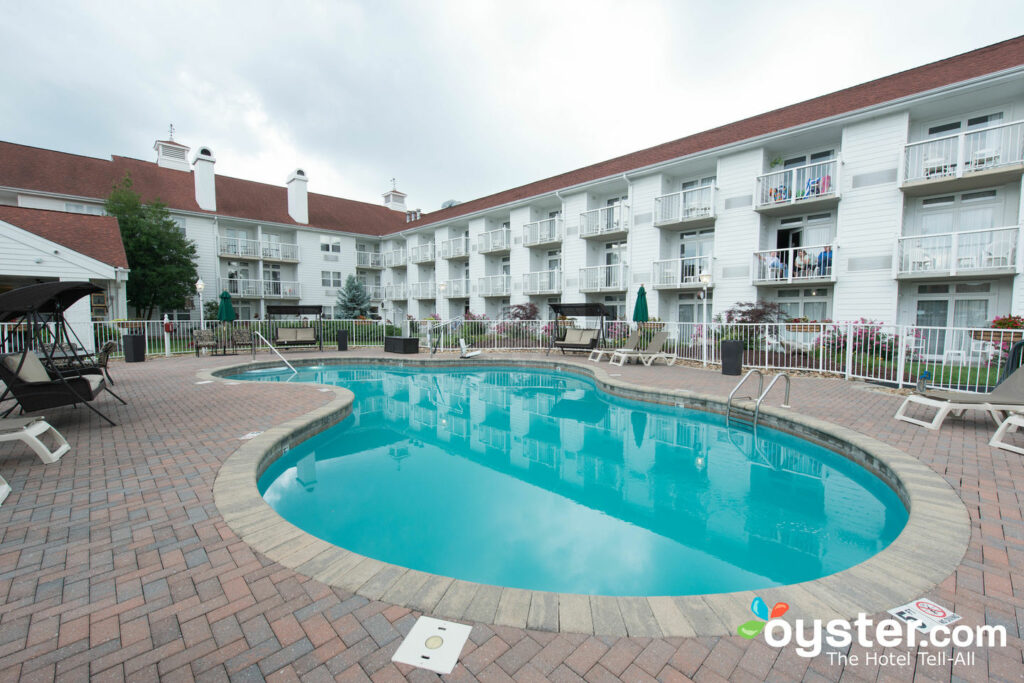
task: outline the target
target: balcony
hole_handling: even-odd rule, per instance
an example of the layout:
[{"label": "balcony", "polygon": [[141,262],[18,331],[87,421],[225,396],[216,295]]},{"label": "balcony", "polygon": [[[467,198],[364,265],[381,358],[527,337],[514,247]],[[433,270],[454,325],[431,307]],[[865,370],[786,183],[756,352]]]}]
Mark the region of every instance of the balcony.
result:
[{"label": "balcony", "polygon": [[385,287],[380,285],[363,285],[369,297],[373,301],[381,301],[385,299]]},{"label": "balcony", "polygon": [[564,231],[564,221],[561,217],[556,217],[530,223],[524,224],[523,244],[528,247],[533,247],[557,244],[561,242]]},{"label": "balcony", "polygon": [[834,282],[836,278],[833,266],[833,258],[834,244],[759,251],[753,253],[753,279],[755,284],[766,285],[785,285],[793,283],[818,282]]},{"label": "balcony", "polygon": [[969,275],[973,276],[1015,274],[1017,270],[1017,256],[1020,230],[1019,226],[920,236],[899,237],[898,256],[898,277],[905,279],[924,277]]},{"label": "balcony", "polygon": [[901,187],[906,194],[915,195],[968,189],[1001,184],[1019,179],[1024,171],[1024,120],[909,144],[904,147],[903,177]]},{"label": "balcony", "polygon": [[580,214],[580,237],[585,239],[625,235],[629,228],[629,205],[621,203],[611,206],[585,211]]},{"label": "balcony", "polygon": [[449,239],[441,243],[441,258],[450,260],[463,259],[468,258],[469,254],[469,241],[466,236]]},{"label": "balcony", "polygon": [[500,297],[509,296],[511,292],[511,276],[502,274],[484,277],[480,278],[478,282],[480,296],[485,297]]},{"label": "balcony", "polygon": [[654,217],[653,223],[655,227],[675,229],[704,227],[713,224],[715,219],[715,188],[711,186],[705,186],[661,196],[655,198]]},{"label": "balcony", "polygon": [[218,236],[218,254],[223,257],[243,259],[259,259],[261,256],[260,244],[258,240]]},{"label": "balcony", "polygon": [[433,262],[435,258],[434,243],[428,243],[415,246],[409,249],[409,260],[413,263],[418,263]]},{"label": "balcony", "polygon": [[617,292],[626,291],[628,287],[628,267],[623,264],[596,266],[581,268],[579,290],[583,292]]},{"label": "balcony", "polygon": [[432,281],[420,282],[412,283],[408,285],[409,298],[416,299],[432,299],[436,298],[436,284]]},{"label": "balcony", "polygon": [[363,269],[380,269],[384,268],[384,259],[382,254],[375,252],[356,250],[356,267]]},{"label": "balcony", "polygon": [[837,205],[839,198],[838,160],[832,159],[824,161],[773,172],[758,176],[754,210],[764,214],[776,214],[789,212],[798,205],[801,210],[817,210]]},{"label": "balcony", "polygon": [[654,262],[654,271],[652,287],[656,289],[673,290],[701,288],[712,283],[712,258],[710,254],[701,256],[664,260]]},{"label": "balcony", "polygon": [[402,284],[385,285],[385,299],[390,300],[407,300],[407,294],[406,285]]},{"label": "balcony", "polygon": [[478,251],[483,254],[488,253],[496,253],[509,251],[511,246],[511,229],[500,229],[486,232],[480,235],[478,239]]},{"label": "balcony", "polygon": [[547,270],[549,271],[532,272],[528,273],[523,276],[523,292],[527,295],[557,294],[562,291],[562,278],[560,270]]},{"label": "balcony", "polygon": [[295,262],[299,262],[299,248],[297,244],[263,241],[261,245],[262,259],[267,260],[276,261]]},{"label": "balcony", "polygon": [[468,298],[470,295],[470,281],[467,279],[451,279],[440,284],[440,296],[450,298]]},{"label": "balcony", "polygon": [[403,249],[396,249],[385,253],[385,265],[389,268],[406,268],[408,259],[406,251]]},{"label": "balcony", "polygon": [[300,284],[296,281],[284,281],[249,279],[227,278],[219,278],[219,284],[221,291],[228,291],[233,297],[247,298],[300,299]]}]

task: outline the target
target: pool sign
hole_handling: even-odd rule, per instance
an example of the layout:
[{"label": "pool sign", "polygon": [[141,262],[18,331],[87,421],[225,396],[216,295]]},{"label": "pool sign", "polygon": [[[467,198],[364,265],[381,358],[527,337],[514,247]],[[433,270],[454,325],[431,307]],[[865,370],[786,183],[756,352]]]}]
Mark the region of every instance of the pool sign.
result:
[{"label": "pool sign", "polygon": [[925,634],[940,626],[947,626],[961,619],[961,616],[954,613],[927,599],[920,599],[887,611]]}]

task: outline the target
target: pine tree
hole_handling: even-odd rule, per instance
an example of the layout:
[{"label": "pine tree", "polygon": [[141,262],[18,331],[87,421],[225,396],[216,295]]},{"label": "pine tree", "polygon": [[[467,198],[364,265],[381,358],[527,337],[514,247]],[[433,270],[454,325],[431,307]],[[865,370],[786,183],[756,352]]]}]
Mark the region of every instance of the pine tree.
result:
[{"label": "pine tree", "polygon": [[367,316],[370,308],[370,299],[363,284],[352,275],[348,275],[343,288],[339,289],[336,303],[338,317],[342,319],[353,319]]}]

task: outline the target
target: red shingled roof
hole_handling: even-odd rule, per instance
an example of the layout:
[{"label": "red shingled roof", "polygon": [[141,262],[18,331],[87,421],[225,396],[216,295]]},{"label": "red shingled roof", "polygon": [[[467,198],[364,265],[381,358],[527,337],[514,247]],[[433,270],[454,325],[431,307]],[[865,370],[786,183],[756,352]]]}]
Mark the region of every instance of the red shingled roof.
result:
[{"label": "red shingled roof", "polygon": [[463,215],[621,173],[834,116],[839,115],[1024,64],[1024,35],[1009,40],[759,115],[582,168],[426,214],[401,228],[409,228],[448,220]]},{"label": "red shingled roof", "polygon": [[[0,141],[0,186],[102,199],[108,196],[113,186],[127,174],[131,176],[134,190],[147,202],[159,199],[171,208],[301,226],[287,213],[287,188],[216,175],[217,212],[203,212],[196,203],[193,173],[159,167],[156,163],[118,156],[109,160],[87,157]],[[388,234],[405,226],[405,215],[383,206],[313,193],[308,193],[309,226],[372,235]]]},{"label": "red shingled roof", "polygon": [[129,268],[117,220],[111,216],[100,216],[18,207],[0,206],[0,220],[112,266]]}]

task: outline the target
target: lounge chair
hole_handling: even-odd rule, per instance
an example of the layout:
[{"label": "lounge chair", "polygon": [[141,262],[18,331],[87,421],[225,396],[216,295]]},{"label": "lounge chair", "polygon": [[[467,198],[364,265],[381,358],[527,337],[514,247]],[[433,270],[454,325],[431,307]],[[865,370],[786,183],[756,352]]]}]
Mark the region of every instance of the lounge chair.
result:
[{"label": "lounge chair", "polygon": [[552,344],[561,350],[564,355],[566,350],[575,351],[590,351],[596,348],[598,343],[600,333],[600,329],[589,329],[567,328],[564,339],[556,341]]},{"label": "lounge chair", "polygon": [[[101,374],[82,374],[75,376],[60,375],[52,377],[37,357],[31,351],[5,355],[0,362],[0,378],[7,387],[5,394],[9,392],[24,412],[30,412],[81,403],[112,425],[116,424],[89,403],[106,391],[123,404],[127,403],[107,387]],[[12,408],[3,415],[11,413]]]},{"label": "lounge chair", "polygon": [[[33,450],[44,463],[51,463],[56,462],[66,453],[70,450],[69,444],[59,432],[40,416],[24,418],[8,418],[0,419],[0,442],[13,441],[22,441]],[[56,447],[52,448],[47,446],[40,437],[49,433],[48,439],[52,439]]]},{"label": "lounge chair", "polygon": [[[967,410],[983,410],[988,412],[998,425],[1004,422],[1005,413],[1024,410],[1024,372],[1015,370],[991,392],[980,394],[950,391],[933,391],[908,396],[897,411],[893,418],[935,430],[939,429],[950,412],[959,417]],[[911,403],[937,409],[935,417],[929,422],[906,416],[905,411]]]},{"label": "lounge chair", "polygon": [[464,339],[460,337],[459,341],[461,352],[460,358],[465,359],[472,358],[481,354],[482,352],[479,350],[470,350]]},{"label": "lounge chair", "polygon": [[618,350],[614,351],[610,360],[611,365],[623,366],[626,361],[637,359],[647,365],[652,364],[655,358],[662,355],[662,349],[669,333],[665,330],[660,330],[652,339],[645,349],[641,350],[625,351]]},{"label": "lounge chair", "polygon": [[0,476],[0,504],[4,501],[11,492],[11,488],[9,484]]},{"label": "lounge chair", "polygon": [[989,445],[993,447],[999,448],[1024,455],[1024,448],[1013,445],[1004,440],[1006,434],[1011,431],[1017,431],[1020,427],[1024,427],[1024,415],[1019,413],[1015,413],[1010,415],[1004,420],[990,440]]},{"label": "lounge chair", "polygon": [[632,332],[623,346],[617,349],[596,349],[592,350],[588,358],[589,361],[600,362],[605,355],[611,356],[616,351],[635,351],[640,339],[640,332],[638,328]]}]

